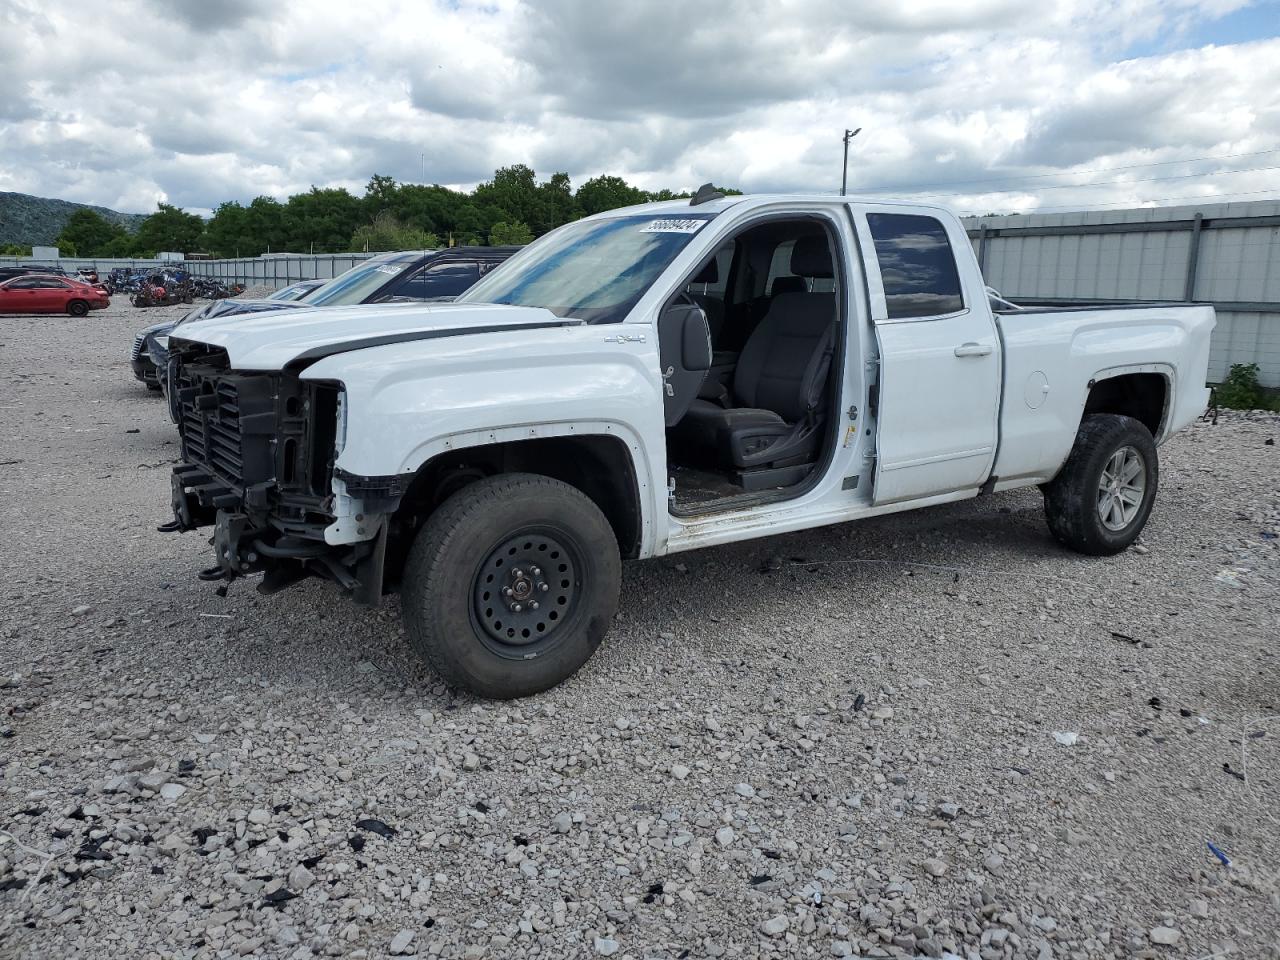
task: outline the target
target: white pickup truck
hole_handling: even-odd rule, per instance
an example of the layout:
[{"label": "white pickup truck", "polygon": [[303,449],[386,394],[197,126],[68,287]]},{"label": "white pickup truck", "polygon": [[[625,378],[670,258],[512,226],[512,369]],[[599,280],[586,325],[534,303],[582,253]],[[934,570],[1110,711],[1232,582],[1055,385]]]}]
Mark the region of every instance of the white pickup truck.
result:
[{"label": "white pickup truck", "polygon": [[722,196],[704,187],[693,199],[616,210],[565,225],[522,250],[453,303],[359,306],[189,324],[171,342],[184,459],[172,478],[173,531],[213,525],[217,563],[200,576],[225,580],[259,572],[267,594],[309,575],[325,576],[369,605],[398,588],[411,643],[447,681],[485,696],[509,699],[546,689],[574,673],[599,646],[616,611],[624,559],[637,559],[1040,485],[1050,533],[1069,548],[1099,556],[1128,548],[1145,524],[1158,489],[1157,445],[1204,411],[1212,308],[1184,305],[994,311],[964,228],[941,207],[824,196]]}]

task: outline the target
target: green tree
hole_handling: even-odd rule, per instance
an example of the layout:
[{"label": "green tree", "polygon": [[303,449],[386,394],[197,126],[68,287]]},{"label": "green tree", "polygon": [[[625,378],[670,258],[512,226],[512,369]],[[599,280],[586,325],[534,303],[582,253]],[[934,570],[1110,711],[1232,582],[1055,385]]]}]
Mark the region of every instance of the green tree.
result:
[{"label": "green tree", "polygon": [[295,252],[337,252],[346,248],[352,235],[363,219],[360,200],[343,188],[320,189],[313,186],[308,192],[291,196],[285,205],[286,249]]},{"label": "green tree", "polygon": [[[246,206],[233,201],[217,207],[201,242],[220,256],[256,256],[269,251],[330,252],[346,249],[363,249],[366,240],[378,249],[404,249],[445,244],[450,246],[491,242],[496,227],[499,237],[510,237],[508,230],[522,224],[532,238],[585,215],[656,199],[674,199],[691,196],[666,189],[650,193],[633,186],[618,176],[602,175],[586,181],[574,193],[568,174],[559,171],[540,184],[533,169],[520,163],[495,170],[493,178],[468,193],[441,186],[397,183],[392,177],[374,173],[360,198],[343,189],[314,188],[281,201],[261,195]],[[112,239],[103,252],[107,255],[138,255],[174,248],[147,232],[131,245]],[[379,225],[384,214],[393,218],[394,230]],[[167,206],[160,211],[191,217]],[[726,195],[739,193],[731,188],[720,188]]]},{"label": "green tree", "polygon": [[153,256],[160,251],[178,251],[185,252],[198,250],[204,230],[204,221],[197,215],[188,213],[172,205],[159,203],[157,212],[149,216],[139,225],[134,244],[140,256]]},{"label": "green tree", "polygon": [[377,215],[372,221],[357,228],[351,236],[348,249],[357,252],[384,252],[388,251],[433,249],[441,246],[440,239],[434,234],[405,225],[389,212],[384,212]]},{"label": "green tree", "polygon": [[237,257],[244,251],[259,246],[250,239],[248,227],[248,211],[239,202],[229,201],[221,204],[216,208],[212,217],[206,226],[205,241],[209,251],[221,257]]},{"label": "green tree", "polygon": [[362,203],[366,216],[371,220],[384,211],[394,211],[398,195],[403,188],[390,176],[374,174],[367,183]]},{"label": "green tree", "polygon": [[494,246],[505,245],[521,245],[531,243],[535,237],[526,223],[517,220],[513,222],[500,221],[493,224],[489,233],[489,243]]},{"label": "green tree", "polygon": [[541,234],[553,226],[545,196],[540,192],[534,171],[526,165],[518,164],[496,170],[493,179],[476,187],[471,198],[488,221],[486,229],[499,219],[508,222],[519,220],[529,225],[536,234]]},{"label": "green tree", "polygon": [[108,221],[93,210],[79,209],[72,214],[55,242],[65,256],[101,256],[112,242],[127,235],[122,227]]},{"label": "green tree", "polygon": [[246,210],[245,223],[246,238],[250,241],[240,255],[245,256],[257,256],[264,252],[285,250],[286,240],[285,205],[271,197],[259,196],[252,201]]},{"label": "green tree", "polygon": [[581,211],[577,209],[568,173],[558,172],[539,187],[548,219],[546,229],[552,229],[581,217]]},{"label": "green tree", "polygon": [[0,256],[28,257],[32,254],[32,247],[11,243],[6,243],[0,246]]},{"label": "green tree", "polygon": [[106,244],[101,250],[98,256],[113,258],[125,258],[134,256],[135,242],[133,237],[127,233],[125,233]]},{"label": "green tree", "polygon": [[586,181],[579,188],[575,197],[577,205],[584,214],[588,215],[635,204],[646,202],[648,197],[645,192],[628,184],[620,177],[609,175],[602,175]]},{"label": "green tree", "polygon": [[255,198],[247,207],[233,201],[219,204],[206,227],[205,241],[211,252],[223,257],[254,257],[269,251],[281,251],[286,248],[287,234],[285,205],[271,197],[262,196]]}]

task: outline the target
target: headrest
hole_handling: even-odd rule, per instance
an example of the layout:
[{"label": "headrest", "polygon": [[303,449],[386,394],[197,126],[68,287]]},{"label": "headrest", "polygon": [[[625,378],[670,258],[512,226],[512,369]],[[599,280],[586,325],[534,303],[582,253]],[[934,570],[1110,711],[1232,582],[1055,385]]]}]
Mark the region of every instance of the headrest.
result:
[{"label": "headrest", "polygon": [[808,287],[803,277],[797,276],[782,276],[774,279],[771,288],[771,296],[775,296],[779,294],[795,292],[803,293],[808,292]]},{"label": "headrest", "polygon": [[834,276],[833,267],[828,242],[825,234],[799,237],[794,246],[791,259],[791,272],[802,277],[819,277],[828,278]]},{"label": "headrest", "polygon": [[713,258],[704,267],[690,282],[696,284],[714,284],[718,282],[718,267],[717,260]]}]

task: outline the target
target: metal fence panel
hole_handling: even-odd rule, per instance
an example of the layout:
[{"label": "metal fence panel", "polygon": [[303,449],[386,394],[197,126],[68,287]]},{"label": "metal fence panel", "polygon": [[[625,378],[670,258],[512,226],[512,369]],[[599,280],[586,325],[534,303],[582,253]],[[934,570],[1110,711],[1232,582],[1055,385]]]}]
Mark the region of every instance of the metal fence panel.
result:
[{"label": "metal fence panel", "polygon": [[72,273],[81,268],[93,268],[103,275],[115,268],[135,269],[180,267],[194,276],[215,279],[227,284],[243,283],[247,286],[266,286],[277,289],[305,279],[329,279],[339,275],[372,255],[364,253],[344,253],[211,260],[162,261],[151,259],[119,258],[61,258],[57,260],[40,260],[18,257],[0,257],[0,266],[11,265],[55,266]]}]

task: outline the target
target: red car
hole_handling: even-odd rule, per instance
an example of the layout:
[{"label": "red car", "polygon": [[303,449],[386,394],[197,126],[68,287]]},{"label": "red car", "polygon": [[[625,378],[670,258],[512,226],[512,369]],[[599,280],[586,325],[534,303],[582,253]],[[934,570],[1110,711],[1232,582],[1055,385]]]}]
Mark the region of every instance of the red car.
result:
[{"label": "red car", "polygon": [[101,309],[109,306],[109,298],[104,288],[73,279],[50,275],[32,274],[13,278],[0,284],[0,313],[67,313],[73,316],[85,316],[92,309]]}]

